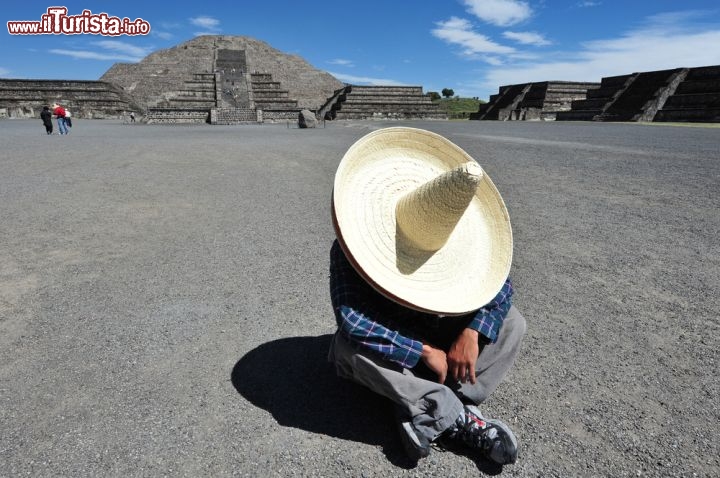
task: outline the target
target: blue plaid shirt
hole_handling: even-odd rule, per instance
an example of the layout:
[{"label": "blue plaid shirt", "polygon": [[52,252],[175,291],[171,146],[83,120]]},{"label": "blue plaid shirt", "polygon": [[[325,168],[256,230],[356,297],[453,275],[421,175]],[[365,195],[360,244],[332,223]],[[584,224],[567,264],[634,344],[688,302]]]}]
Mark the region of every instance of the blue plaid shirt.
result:
[{"label": "blue plaid shirt", "polygon": [[330,284],[331,297],[339,332],[355,346],[374,353],[405,368],[413,368],[419,362],[422,352],[423,340],[429,337],[433,345],[444,344],[446,348],[464,328],[468,327],[479,332],[481,338],[486,343],[494,343],[510,307],[513,290],[509,277],[501,290],[493,300],[475,312],[457,317],[445,317],[413,310],[384,297],[360,277],[348,261],[336,239],[331,249]]}]

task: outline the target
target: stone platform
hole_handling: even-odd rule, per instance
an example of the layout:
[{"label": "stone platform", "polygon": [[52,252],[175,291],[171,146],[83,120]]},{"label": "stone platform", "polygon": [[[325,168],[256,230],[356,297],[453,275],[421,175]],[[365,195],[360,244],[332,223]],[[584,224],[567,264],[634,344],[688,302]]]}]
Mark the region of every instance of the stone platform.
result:
[{"label": "stone platform", "polygon": [[318,112],[319,118],[335,119],[447,119],[447,113],[432,101],[429,96],[424,94],[421,86],[364,86],[350,85],[336,91],[326,102]]},{"label": "stone platform", "polygon": [[720,65],[695,68],[681,68],[638,73],[603,78],[599,88],[588,90],[587,99],[573,102],[570,111],[560,113],[557,119],[568,121],[578,120],[591,121],[647,121],[714,122],[720,121]]},{"label": "stone platform", "polygon": [[720,66],[711,66],[689,69],[684,79],[673,93],[668,97],[663,106],[655,115],[654,121],[720,122]]},{"label": "stone platform", "polygon": [[73,116],[80,118],[118,118],[129,111],[138,109],[138,105],[133,105],[132,99],[119,88],[110,83],[102,81],[0,79],[0,117],[22,118],[27,117],[38,117],[44,105],[50,106],[55,102],[60,103],[72,112]]},{"label": "stone platform", "polygon": [[598,83],[580,82],[547,81],[501,86],[497,94],[491,96],[489,102],[481,105],[478,111],[470,116],[470,120],[555,120],[558,113],[569,110],[573,101],[585,98],[589,88],[598,87]]}]

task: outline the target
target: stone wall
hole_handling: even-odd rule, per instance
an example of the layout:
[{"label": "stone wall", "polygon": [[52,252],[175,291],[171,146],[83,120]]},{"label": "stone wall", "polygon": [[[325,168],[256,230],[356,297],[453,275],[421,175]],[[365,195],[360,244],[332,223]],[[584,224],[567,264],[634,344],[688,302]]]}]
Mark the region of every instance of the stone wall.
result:
[{"label": "stone wall", "polygon": [[258,114],[258,110],[251,108],[213,108],[210,112],[210,123],[213,124],[224,125],[241,124],[262,122],[262,116]]},{"label": "stone wall", "polygon": [[321,110],[325,119],[447,119],[447,113],[424,94],[421,86],[366,86],[350,85],[340,91],[336,91],[325,103]]},{"label": "stone wall", "polygon": [[176,124],[199,123],[210,123],[210,109],[200,108],[200,109],[184,107],[156,107],[147,109],[144,120],[148,124]]},{"label": "stone wall", "polygon": [[44,80],[0,79],[0,117],[38,117],[44,105],[50,106],[56,102],[61,104],[72,112],[73,116],[79,118],[121,118],[127,111],[139,109],[137,105],[133,105],[131,99],[120,89],[108,83],[99,81],[63,80]]}]

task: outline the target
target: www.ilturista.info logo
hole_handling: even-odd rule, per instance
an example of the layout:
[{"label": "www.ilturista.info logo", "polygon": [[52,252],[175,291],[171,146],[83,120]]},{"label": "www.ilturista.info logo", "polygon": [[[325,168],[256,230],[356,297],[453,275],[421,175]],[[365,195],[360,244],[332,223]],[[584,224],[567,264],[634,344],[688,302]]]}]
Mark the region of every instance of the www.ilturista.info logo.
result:
[{"label": "www.ilturista.info logo", "polygon": [[151,29],[150,24],[141,18],[133,20],[113,16],[109,16],[105,13],[94,14],[89,10],[84,10],[78,15],[67,15],[67,7],[49,7],[46,14],[41,15],[41,21],[7,21],[8,33],[17,35],[64,34],[68,35],[79,34],[91,34],[111,36],[128,35],[147,35]]}]

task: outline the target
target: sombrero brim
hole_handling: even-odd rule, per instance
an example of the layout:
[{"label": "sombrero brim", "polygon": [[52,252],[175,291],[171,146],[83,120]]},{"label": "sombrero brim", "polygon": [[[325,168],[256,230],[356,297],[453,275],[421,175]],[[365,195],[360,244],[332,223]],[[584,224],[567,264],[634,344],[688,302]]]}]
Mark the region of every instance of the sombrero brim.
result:
[{"label": "sombrero brim", "polygon": [[336,172],[333,195],[333,221],[339,241],[346,255],[357,271],[378,291],[397,302],[418,310],[447,315],[461,315],[478,309],[492,300],[502,287],[510,271],[513,245],[509,215],[499,192],[488,176],[484,175],[470,204],[444,246],[436,252],[426,252],[415,249],[397,230],[395,208],[398,200],[408,192],[444,173],[473,160],[465,151],[443,137],[431,132],[414,128],[396,127],[375,131],[358,140],[345,154]]}]

